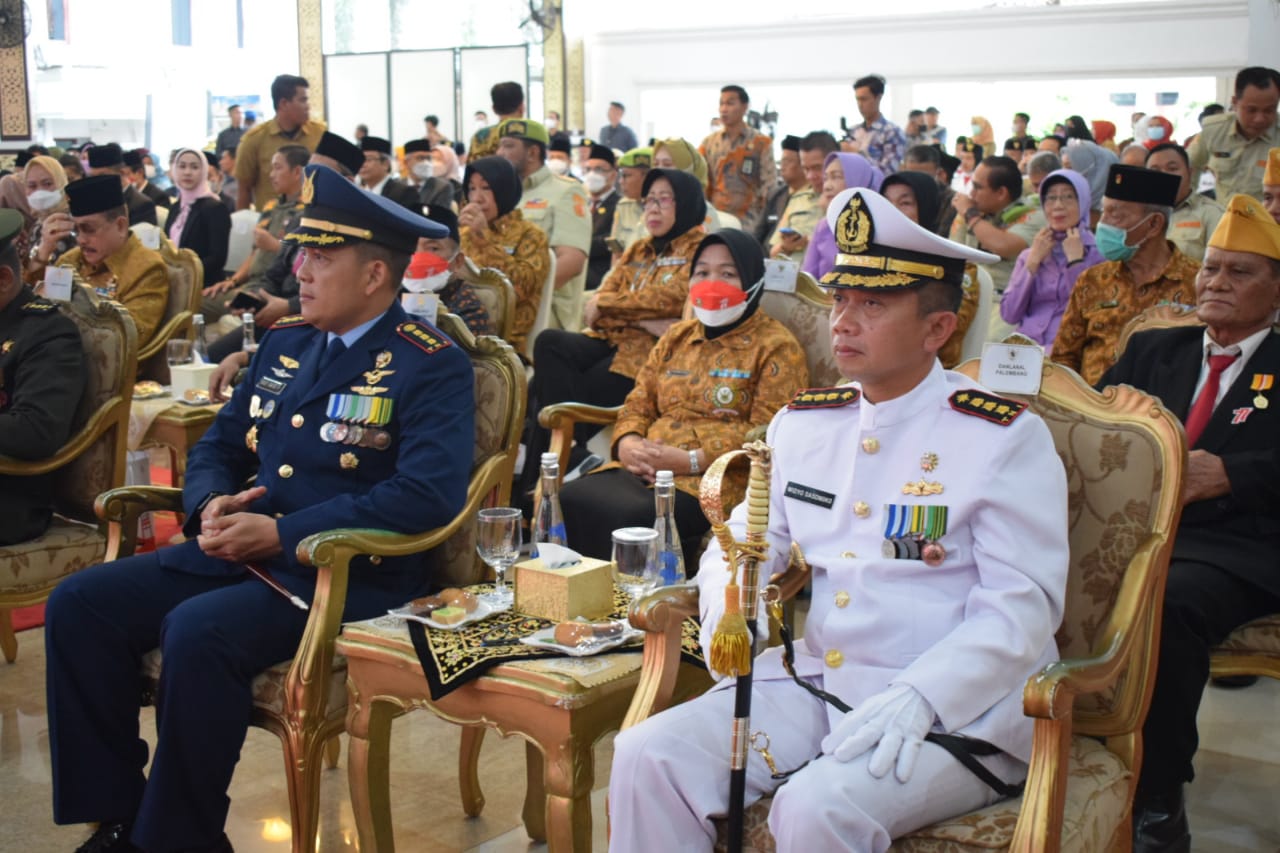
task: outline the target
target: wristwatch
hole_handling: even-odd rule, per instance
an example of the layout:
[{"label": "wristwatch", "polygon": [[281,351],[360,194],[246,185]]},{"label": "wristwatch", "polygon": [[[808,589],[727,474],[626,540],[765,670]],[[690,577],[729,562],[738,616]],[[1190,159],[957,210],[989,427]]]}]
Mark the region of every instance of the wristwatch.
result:
[{"label": "wristwatch", "polygon": [[701,470],[698,458],[698,451],[692,448],[689,452],[689,474],[699,474]]},{"label": "wristwatch", "polygon": [[975,206],[966,210],[964,217],[966,227],[971,230],[976,221],[981,218],[981,211]]}]

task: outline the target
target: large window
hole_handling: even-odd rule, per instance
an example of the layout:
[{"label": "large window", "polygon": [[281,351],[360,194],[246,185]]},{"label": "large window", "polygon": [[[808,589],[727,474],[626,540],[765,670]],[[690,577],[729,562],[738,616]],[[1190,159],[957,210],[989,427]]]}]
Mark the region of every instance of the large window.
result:
[{"label": "large window", "polygon": [[172,18],[172,41],[175,46],[192,46],[191,0],[171,0]]},{"label": "large window", "polygon": [[47,10],[48,26],[48,36],[50,40],[59,41],[68,41],[68,7],[70,0],[48,0]]}]

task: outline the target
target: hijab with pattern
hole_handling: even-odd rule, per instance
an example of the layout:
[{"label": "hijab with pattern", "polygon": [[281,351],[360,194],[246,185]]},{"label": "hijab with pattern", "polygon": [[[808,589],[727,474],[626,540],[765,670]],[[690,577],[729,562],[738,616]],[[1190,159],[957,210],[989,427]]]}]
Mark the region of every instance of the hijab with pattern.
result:
[{"label": "hijab with pattern", "polygon": [[522,193],[521,181],[513,165],[500,155],[481,158],[467,164],[464,175],[464,190],[469,187],[471,174],[477,173],[485,180],[494,194],[497,211],[497,219],[512,211],[519,203]]},{"label": "hijab with pattern", "polygon": [[[724,245],[729,252],[738,271],[740,285],[745,292],[764,279],[764,257],[761,245],[754,237],[738,229],[724,229],[704,237],[691,258],[690,269],[696,268],[699,257],[706,248],[713,245]],[[752,317],[760,305],[764,292],[762,285],[749,297],[746,310],[740,318],[725,326],[711,327],[703,326],[706,339],[714,339],[733,330]]]}]

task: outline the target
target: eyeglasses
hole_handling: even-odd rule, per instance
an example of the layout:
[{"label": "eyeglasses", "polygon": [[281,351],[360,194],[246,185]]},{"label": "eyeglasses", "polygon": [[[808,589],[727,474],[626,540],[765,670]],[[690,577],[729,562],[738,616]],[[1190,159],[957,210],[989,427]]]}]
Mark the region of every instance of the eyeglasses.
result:
[{"label": "eyeglasses", "polygon": [[675,198],[673,195],[655,196],[650,195],[642,199],[642,207],[646,209],[652,206],[656,206],[662,209],[669,209],[675,205]]},{"label": "eyeglasses", "polygon": [[1045,196],[1042,200],[1042,205],[1046,207],[1057,204],[1068,205],[1077,203],[1077,196],[1073,194],[1056,194]]}]

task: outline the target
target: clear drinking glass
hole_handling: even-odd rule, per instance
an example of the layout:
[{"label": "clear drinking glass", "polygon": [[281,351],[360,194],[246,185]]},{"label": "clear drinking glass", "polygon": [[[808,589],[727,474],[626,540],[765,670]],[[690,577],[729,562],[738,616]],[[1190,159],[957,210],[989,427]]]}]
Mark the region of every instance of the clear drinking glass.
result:
[{"label": "clear drinking glass", "polygon": [[174,339],[167,342],[166,349],[167,363],[172,366],[191,364],[193,359],[192,341],[185,339]]},{"label": "clear drinking glass", "polygon": [[614,567],[613,574],[616,583],[630,595],[633,602],[656,587],[660,578],[660,571],[658,555],[658,532],[651,528],[629,527],[614,530],[612,534],[613,546],[612,555]]},{"label": "clear drinking glass", "polygon": [[517,507],[485,508],[479,511],[477,521],[477,549],[481,558],[494,569],[497,581],[494,591],[483,596],[485,601],[495,606],[504,607],[511,605],[514,597],[512,592],[505,584],[505,573],[516,561],[521,543],[521,511]]}]

